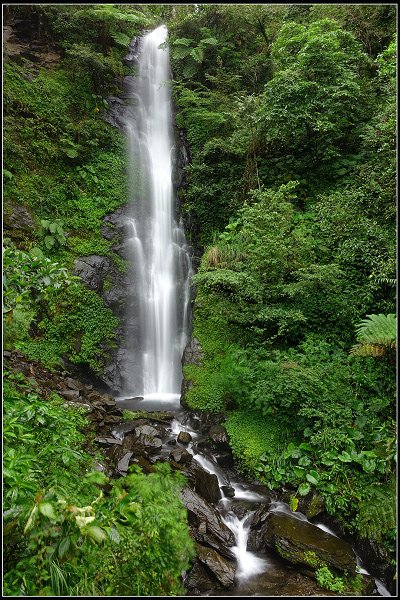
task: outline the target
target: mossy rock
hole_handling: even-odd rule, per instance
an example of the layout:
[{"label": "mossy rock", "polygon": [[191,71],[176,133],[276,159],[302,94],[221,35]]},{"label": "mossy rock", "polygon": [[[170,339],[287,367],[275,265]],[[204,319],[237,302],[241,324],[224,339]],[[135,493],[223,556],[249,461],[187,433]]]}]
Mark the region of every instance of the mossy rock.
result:
[{"label": "mossy rock", "polygon": [[323,564],[341,573],[356,573],[356,557],[350,544],[324,531],[308,522],[290,516],[284,513],[274,512],[268,515],[263,533],[263,538],[265,545],[293,564],[300,565],[315,570]]}]

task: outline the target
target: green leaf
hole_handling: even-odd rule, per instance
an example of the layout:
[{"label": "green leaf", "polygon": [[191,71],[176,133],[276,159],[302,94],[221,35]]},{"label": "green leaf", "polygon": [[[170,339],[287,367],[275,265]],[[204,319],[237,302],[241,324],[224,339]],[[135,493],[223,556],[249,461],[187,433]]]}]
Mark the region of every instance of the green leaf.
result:
[{"label": "green leaf", "polygon": [[54,246],[55,240],[53,236],[45,236],[44,240],[45,244],[48,249],[52,248]]},{"label": "green leaf", "polygon": [[3,176],[8,179],[12,179],[13,178],[13,174],[9,171],[5,169],[3,169]]},{"label": "green leaf", "polygon": [[40,503],[38,507],[40,512],[45,516],[50,519],[52,520],[56,520],[57,518],[54,508],[52,504],[48,502],[44,502],[46,503]]},{"label": "green leaf", "polygon": [[57,227],[58,227],[56,223],[52,223],[49,225],[49,229],[51,233],[55,233],[57,229]]},{"label": "green leaf", "polygon": [[305,483],[301,483],[298,489],[298,493],[302,496],[304,496],[308,494],[310,490],[311,489],[309,484]]},{"label": "green leaf", "polygon": [[306,474],[306,479],[311,483],[314,485],[317,485],[318,483],[318,479],[317,479],[312,475],[309,473]]},{"label": "green leaf", "polygon": [[101,528],[97,526],[88,526],[86,529],[86,533],[93,539],[97,542],[100,543],[104,541],[107,537],[106,532]]},{"label": "green leaf", "polygon": [[107,482],[108,480],[107,476],[102,472],[98,471],[92,471],[94,472],[90,472],[85,475],[84,479],[90,483],[99,484],[101,485]]},{"label": "green leaf", "polygon": [[173,42],[173,46],[184,46],[188,47],[192,45],[193,44],[193,40],[186,38],[179,38]]},{"label": "green leaf", "polygon": [[60,542],[58,548],[58,556],[61,558],[67,553],[71,545],[70,538],[68,537],[64,537]]}]

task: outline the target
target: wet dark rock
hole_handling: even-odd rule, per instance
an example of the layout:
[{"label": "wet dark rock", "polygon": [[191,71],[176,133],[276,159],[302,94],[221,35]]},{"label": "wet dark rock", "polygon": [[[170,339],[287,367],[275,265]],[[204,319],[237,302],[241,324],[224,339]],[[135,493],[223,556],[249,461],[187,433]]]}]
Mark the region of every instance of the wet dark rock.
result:
[{"label": "wet dark rock", "polygon": [[62,390],[58,391],[58,394],[65,398],[69,400],[74,400],[78,399],[80,394],[79,390],[65,389],[67,390]]},{"label": "wet dark rock", "polygon": [[187,465],[191,463],[192,461],[192,455],[185,449],[181,448],[177,448],[173,450],[172,450],[169,455],[172,459],[174,461],[178,463],[186,464]]},{"label": "wet dark rock", "polygon": [[[18,232],[20,230],[22,234],[34,230],[36,226],[32,213],[24,206],[15,202],[9,201],[5,207],[3,215],[3,221],[5,230],[14,230],[10,237],[18,237]],[[10,231],[6,232],[10,235]]]},{"label": "wet dark rock", "polygon": [[73,271],[73,274],[79,276],[82,280],[85,286],[90,289],[99,292],[103,290],[104,279],[110,270],[111,264],[110,258],[96,255],[89,255],[91,256],[82,257],[75,260]]},{"label": "wet dark rock", "polygon": [[182,359],[182,365],[192,365],[201,366],[204,358],[204,355],[199,342],[194,336],[187,345],[184,351]]},{"label": "wet dark rock", "polygon": [[221,555],[211,548],[208,548],[197,544],[197,556],[199,561],[208,569],[209,569],[223,588],[228,589],[233,585],[235,578],[235,564]]},{"label": "wet dark rock", "polygon": [[324,512],[325,506],[324,499],[320,495],[315,492],[311,492],[303,497],[299,497],[299,502],[297,510],[301,511],[309,520],[316,516]]},{"label": "wet dark rock", "polygon": [[235,489],[232,487],[228,485],[223,485],[222,487],[221,485],[221,490],[225,497],[232,498],[235,496]]},{"label": "wet dark rock", "polygon": [[136,420],[126,421],[117,425],[113,427],[111,432],[113,436],[118,438],[123,439],[125,435],[134,432],[136,427],[140,425],[146,424],[146,422],[143,418],[142,420]]},{"label": "wet dark rock", "polygon": [[177,443],[176,439],[173,438],[173,439],[168,440],[167,443],[169,445],[174,445],[174,447]]},{"label": "wet dark rock", "polygon": [[178,435],[177,440],[180,443],[187,444],[192,440],[192,436],[188,432],[184,431],[180,431]]},{"label": "wet dark rock", "polygon": [[104,417],[104,423],[109,424],[119,423],[121,418],[117,415],[107,414]]},{"label": "wet dark rock", "polygon": [[217,503],[221,497],[221,493],[217,476],[206,471],[199,465],[198,465],[193,462],[190,471],[190,479],[192,486],[196,492],[202,496],[207,502],[213,503]]},{"label": "wet dark rock", "polygon": [[184,581],[185,588],[196,595],[199,595],[205,592],[208,592],[212,590],[216,587],[217,583],[216,579],[211,574],[199,560],[195,559],[194,564],[190,571],[185,578]]},{"label": "wet dark rock", "polygon": [[117,471],[121,474],[123,475],[127,473],[131,457],[132,457],[133,453],[131,452],[127,452],[118,463],[117,466]]},{"label": "wet dark rock", "polygon": [[114,438],[108,437],[96,437],[94,441],[98,443],[101,447],[102,446],[108,447],[115,444],[120,445],[122,445],[122,441]]},{"label": "wet dark rock", "polygon": [[73,390],[82,390],[84,386],[83,387],[82,383],[76,380],[69,377],[67,377],[65,381],[66,381],[67,387]]},{"label": "wet dark rock", "polygon": [[221,446],[225,448],[229,448],[229,437],[225,429],[222,425],[218,424],[217,425],[213,425],[210,429],[208,433],[209,437],[213,443],[217,446]]},{"label": "wet dark rock", "polygon": [[202,498],[194,491],[186,486],[181,492],[181,497],[184,504],[188,511],[189,523],[196,528],[203,523],[205,527],[205,533],[215,538],[221,544],[227,548],[231,547],[235,545],[235,540],[233,532],[224,524],[218,511],[212,505]]},{"label": "wet dark rock", "polygon": [[222,452],[215,452],[214,455],[215,459],[220,466],[225,469],[232,469],[234,466],[234,459],[231,451],[230,449]]},{"label": "wet dark rock", "polygon": [[275,551],[282,557],[293,564],[301,565],[307,568],[315,568],[309,558],[309,553],[313,553],[317,558],[319,562],[324,562],[330,567],[340,572],[349,572],[354,574],[356,570],[356,557],[350,544],[322,530],[308,522],[291,516],[282,512],[271,512],[266,519],[262,531],[262,535],[265,546]]},{"label": "wet dark rock", "polygon": [[137,464],[142,468],[143,472],[147,474],[151,473],[155,471],[154,467],[151,462],[141,455],[137,460]]}]

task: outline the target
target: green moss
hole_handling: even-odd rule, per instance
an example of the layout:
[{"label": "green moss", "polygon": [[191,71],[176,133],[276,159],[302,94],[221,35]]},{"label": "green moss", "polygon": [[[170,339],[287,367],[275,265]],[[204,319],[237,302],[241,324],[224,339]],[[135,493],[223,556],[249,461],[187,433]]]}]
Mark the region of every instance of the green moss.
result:
[{"label": "green moss", "polygon": [[287,442],[289,431],[277,418],[269,417],[271,418],[263,417],[256,411],[243,411],[232,411],[228,416],[225,426],[230,438],[230,442],[235,459],[240,470],[254,477],[262,477],[262,472],[266,468],[261,466],[261,461],[274,465],[280,461],[284,447]]}]

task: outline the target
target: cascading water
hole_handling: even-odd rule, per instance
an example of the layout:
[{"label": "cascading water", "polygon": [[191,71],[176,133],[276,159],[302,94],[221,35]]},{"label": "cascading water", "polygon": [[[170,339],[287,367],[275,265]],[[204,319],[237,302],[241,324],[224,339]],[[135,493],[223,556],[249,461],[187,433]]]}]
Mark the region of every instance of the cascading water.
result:
[{"label": "cascading water", "polygon": [[141,38],[138,72],[128,96],[131,106],[126,118],[129,158],[130,217],[127,223],[129,234],[127,254],[131,264],[131,276],[130,303],[127,316],[127,335],[123,370],[125,377],[123,393],[125,397],[141,397],[145,400],[179,404],[182,377],[181,360],[186,341],[191,263],[182,225],[176,222],[175,213],[176,194],[172,180],[174,161],[174,151],[170,87],[167,83],[171,80],[168,48],[159,46],[167,40],[167,30],[164,25]]}]

